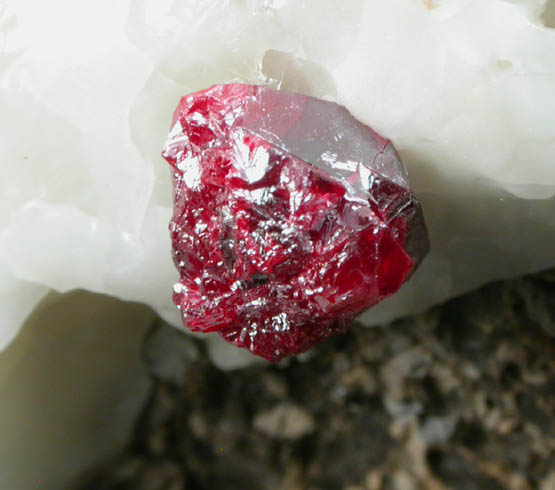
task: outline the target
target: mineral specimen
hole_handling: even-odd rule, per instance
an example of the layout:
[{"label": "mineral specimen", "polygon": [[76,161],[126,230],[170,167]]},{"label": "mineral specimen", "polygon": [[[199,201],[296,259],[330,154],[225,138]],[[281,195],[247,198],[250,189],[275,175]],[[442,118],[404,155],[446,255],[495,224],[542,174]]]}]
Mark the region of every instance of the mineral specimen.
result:
[{"label": "mineral specimen", "polygon": [[407,175],[390,141],[355,120],[345,108],[328,101],[253,85],[233,84],[221,85],[181,98],[163,154],[174,170],[174,213],[170,226],[175,262],[181,278],[174,288],[174,302],[181,311],[184,323],[191,331],[218,332],[226,340],[271,361],[305,351],[323,338],[344,331],[355,316],[398,290],[428,252],[427,233],[418,202],[409,189]]},{"label": "mineral specimen", "polygon": [[[0,184],[0,350],[7,347],[37,303],[50,291],[85,289],[148,305],[175,326],[183,325],[166,287],[176,280],[167,225],[172,212],[170,171],[160,161],[160,146],[168,131],[168,117],[180,96],[218,82],[236,80],[267,84],[341,103],[359,120],[392,139],[410,173],[412,187],[424,208],[433,249],[415,275],[396,294],[359,316],[359,323],[369,327],[419,312],[492,281],[554,267],[555,149],[555,39],[553,1],[527,0],[434,1],[434,9],[425,0],[354,0],[346,2],[311,0],[161,2],[156,0],[100,0],[93,2],[27,0],[0,2],[0,157],[2,173]],[[221,368],[237,367],[253,360],[251,356],[212,337],[206,346]]]}]

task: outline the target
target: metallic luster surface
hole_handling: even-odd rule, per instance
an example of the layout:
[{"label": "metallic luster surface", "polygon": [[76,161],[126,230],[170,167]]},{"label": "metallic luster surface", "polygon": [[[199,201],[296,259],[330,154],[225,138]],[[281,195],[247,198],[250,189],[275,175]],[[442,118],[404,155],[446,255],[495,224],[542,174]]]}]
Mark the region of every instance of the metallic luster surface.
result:
[{"label": "metallic luster surface", "polygon": [[196,332],[218,331],[223,338],[271,361],[302,352],[329,335],[343,332],[356,315],[397,291],[429,251],[429,242],[419,203],[410,190],[407,174],[391,142],[355,120],[345,108],[328,101],[253,85],[233,84],[221,85],[181,98],[162,154],[173,168],[174,212],[170,227],[175,262],[181,281],[174,285],[174,302],[181,311],[185,326]]}]

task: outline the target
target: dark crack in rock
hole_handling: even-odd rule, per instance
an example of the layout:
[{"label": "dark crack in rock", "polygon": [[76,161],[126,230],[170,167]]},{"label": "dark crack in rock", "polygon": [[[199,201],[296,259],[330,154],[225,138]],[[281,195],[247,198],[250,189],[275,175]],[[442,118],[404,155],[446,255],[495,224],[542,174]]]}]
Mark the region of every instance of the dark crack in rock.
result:
[{"label": "dark crack in rock", "polygon": [[346,335],[328,340],[307,356],[277,365],[258,365],[232,371],[221,371],[211,364],[201,343],[160,322],[145,339],[144,362],[155,384],[136,425],[132,440],[123,454],[86,474],[72,489],[77,490],[404,490],[555,489],[555,309],[555,272],[549,271],[534,276],[492,284],[419,315],[382,328],[352,328]]}]

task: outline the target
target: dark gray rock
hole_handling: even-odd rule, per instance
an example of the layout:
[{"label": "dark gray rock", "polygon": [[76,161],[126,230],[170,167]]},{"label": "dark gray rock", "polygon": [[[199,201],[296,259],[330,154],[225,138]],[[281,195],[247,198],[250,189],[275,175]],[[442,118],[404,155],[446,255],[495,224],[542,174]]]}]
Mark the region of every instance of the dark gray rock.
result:
[{"label": "dark gray rock", "polygon": [[206,356],[201,343],[159,322],[145,341],[145,365],[154,380],[151,396],[144,408],[126,452],[121,457],[83,477],[83,482],[73,488],[81,490],[234,490],[366,490],[473,489],[551,490],[555,476],[555,348],[553,307],[555,274],[551,272],[491,285],[447,303],[420,316],[408,318],[387,327],[370,329],[353,326],[346,335],[330,339],[311,351],[310,355],[279,365],[259,365],[228,372],[215,368]]}]

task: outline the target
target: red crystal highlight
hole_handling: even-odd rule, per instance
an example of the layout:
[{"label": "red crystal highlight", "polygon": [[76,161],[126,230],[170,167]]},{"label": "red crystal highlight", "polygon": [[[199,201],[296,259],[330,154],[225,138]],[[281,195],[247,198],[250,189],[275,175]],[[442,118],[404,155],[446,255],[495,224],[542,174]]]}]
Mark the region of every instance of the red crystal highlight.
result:
[{"label": "red crystal highlight", "polygon": [[230,83],[183,97],[178,105],[163,155],[173,168],[174,212],[170,228],[175,263],[181,277],[172,295],[187,328],[200,332],[218,332],[225,340],[272,361],[304,351],[330,335],[344,332],[353,317],[397,291],[426,255],[429,245],[420,206],[409,188],[406,172],[390,142],[354,119],[346,109],[334,103],[257,86]]}]

